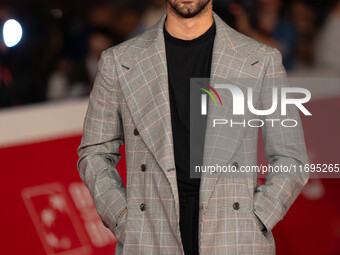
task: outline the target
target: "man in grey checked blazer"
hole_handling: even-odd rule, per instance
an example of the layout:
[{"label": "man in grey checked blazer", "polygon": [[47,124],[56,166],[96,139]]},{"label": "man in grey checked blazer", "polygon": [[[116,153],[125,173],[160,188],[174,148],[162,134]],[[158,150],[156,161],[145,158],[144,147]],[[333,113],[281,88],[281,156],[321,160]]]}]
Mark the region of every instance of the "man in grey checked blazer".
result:
[{"label": "man in grey checked blazer", "polygon": [[[113,47],[103,52],[98,67],[98,72],[90,98],[84,125],[84,133],[78,150],[79,158],[77,166],[81,178],[88,187],[96,208],[103,222],[117,237],[116,254],[184,254],[179,226],[179,200],[175,168],[169,99],[166,56],[163,32],[163,25],[167,14],[164,14],[158,23],[141,35]],[[200,255],[221,254],[275,254],[275,245],[272,229],[284,216],[308,180],[308,173],[269,173],[263,185],[258,185],[256,175],[238,177],[217,173],[202,173],[200,189],[199,214],[199,251]],[[233,81],[244,92],[252,86],[254,104],[268,110],[272,103],[272,88],[288,86],[281,55],[277,49],[264,45],[237,32],[224,23],[212,10],[212,16],[216,24],[216,34],[213,48],[211,68],[211,84],[229,84]],[[217,131],[208,125],[206,133],[203,165],[217,163],[236,167],[257,165],[257,148],[258,128],[235,126],[219,127]],[[303,133],[298,111],[295,107],[288,108],[286,116],[281,116],[279,109],[267,118],[273,119],[295,119],[299,124],[293,128],[286,128],[266,122],[261,129],[265,144],[265,152],[270,164],[276,166],[302,165],[308,163]],[[218,107],[209,101],[208,124],[214,118],[232,119],[236,121],[241,121],[240,117],[232,115],[232,98],[227,90],[217,89],[224,104]],[[124,142],[126,151],[127,182],[125,187],[115,167],[120,159],[119,148]],[[253,119],[254,115],[247,110],[243,119]],[[215,146],[218,141],[219,149]]]}]

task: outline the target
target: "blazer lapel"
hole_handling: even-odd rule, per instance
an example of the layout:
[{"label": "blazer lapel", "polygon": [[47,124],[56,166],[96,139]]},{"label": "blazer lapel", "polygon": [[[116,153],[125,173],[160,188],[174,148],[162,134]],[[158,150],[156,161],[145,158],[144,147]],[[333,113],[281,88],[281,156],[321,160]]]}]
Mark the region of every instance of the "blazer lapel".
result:
[{"label": "blazer lapel", "polygon": [[[202,166],[215,166],[217,163],[221,165],[226,165],[230,160],[242,141],[242,139],[247,129],[236,125],[232,127],[228,125],[221,125],[213,127],[213,119],[231,119],[235,122],[241,123],[248,116],[238,115],[233,115],[232,111],[233,99],[231,93],[226,89],[214,87],[217,84],[230,84],[235,85],[241,89],[246,96],[248,86],[256,86],[253,79],[249,79],[249,75],[243,75],[250,73],[255,75],[253,77],[261,75],[261,69],[256,69],[250,64],[257,61],[259,65],[264,64],[256,58],[256,53],[253,57],[249,54],[255,52],[256,46],[252,44],[222,21],[220,17],[213,12],[213,16],[216,24],[216,34],[213,49],[210,80],[210,84],[217,91],[221,98],[223,105],[215,105],[213,101],[209,98],[208,104],[207,123]],[[220,177],[221,173],[217,172],[213,173],[203,172],[201,176],[200,197],[200,203],[206,205],[211,197],[217,181]],[[222,138],[228,140],[221,145]],[[217,147],[224,147],[222,151]]]},{"label": "blazer lapel", "polygon": [[[179,213],[177,183],[175,167],[173,143],[168,84],[168,78],[165,49],[163,30],[163,25],[166,17],[165,13],[155,26],[148,31],[149,37],[145,39],[144,49],[136,56],[131,56],[131,58],[121,58],[120,68],[123,74],[120,78],[121,86],[122,90],[133,119],[141,137],[164,173],[171,186],[176,204],[178,215]],[[124,69],[124,65],[128,70]]]}]

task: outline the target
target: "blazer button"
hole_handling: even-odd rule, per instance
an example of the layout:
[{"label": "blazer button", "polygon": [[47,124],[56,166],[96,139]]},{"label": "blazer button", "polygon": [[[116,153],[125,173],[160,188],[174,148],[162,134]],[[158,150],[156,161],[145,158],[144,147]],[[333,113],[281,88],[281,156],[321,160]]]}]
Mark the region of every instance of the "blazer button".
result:
[{"label": "blazer button", "polygon": [[141,171],[145,172],[146,170],[146,166],[147,165],[143,164],[141,166]]},{"label": "blazer button", "polygon": [[233,204],[233,208],[236,210],[239,210],[240,206],[238,202],[236,202]]},{"label": "blazer button", "polygon": [[146,209],[146,206],[143,202],[140,206],[140,210],[143,211],[147,210]]},{"label": "blazer button", "polygon": [[139,135],[139,132],[135,127],[134,131],[134,135],[137,136]]}]

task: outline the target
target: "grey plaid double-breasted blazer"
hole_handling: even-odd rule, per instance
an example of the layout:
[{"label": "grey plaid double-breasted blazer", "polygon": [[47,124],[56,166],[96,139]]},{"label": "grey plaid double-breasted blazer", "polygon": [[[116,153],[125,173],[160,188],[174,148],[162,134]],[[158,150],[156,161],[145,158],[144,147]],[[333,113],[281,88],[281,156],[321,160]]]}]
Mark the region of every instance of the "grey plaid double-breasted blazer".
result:
[{"label": "grey plaid double-breasted blazer", "polygon": [[[95,206],[103,222],[117,236],[116,254],[167,254],[171,255],[183,254],[179,225],[179,203],[174,158],[169,99],[167,69],[163,30],[166,13],[158,23],[142,34],[103,52],[98,67],[98,73],[90,96],[81,143],[78,149],[79,159],[77,165],[80,176],[87,186],[94,201]],[[201,255],[220,254],[275,254],[275,244],[271,230],[281,220],[308,180],[308,173],[269,173],[263,185],[257,185],[256,173],[246,177],[232,177],[217,173],[202,173],[200,191],[199,234],[199,249]],[[272,88],[288,86],[281,55],[278,50],[259,43],[235,31],[222,21],[218,15],[213,12],[217,30],[213,50],[211,73],[211,79],[219,83],[234,83],[245,93],[248,87],[253,87],[253,104],[268,110],[272,103]],[[237,125],[232,127],[220,127],[217,132],[211,127],[207,127],[203,164],[216,163],[237,166],[248,166],[257,165],[257,142],[259,128],[243,127]],[[295,119],[299,124],[293,128],[286,128],[281,125],[271,126],[272,122],[266,122],[261,129],[265,144],[266,155],[271,165],[278,166],[302,165],[308,163],[307,155],[298,110],[292,107],[287,109],[287,116],[282,116],[278,111],[267,117],[273,119]],[[208,124],[212,117],[241,121],[241,117],[247,119],[255,118],[248,110],[244,116],[232,116],[232,96],[225,90],[218,90],[224,105],[217,107],[209,103]],[[119,148],[124,142],[126,151],[127,182],[125,187],[115,167],[120,159]]]}]

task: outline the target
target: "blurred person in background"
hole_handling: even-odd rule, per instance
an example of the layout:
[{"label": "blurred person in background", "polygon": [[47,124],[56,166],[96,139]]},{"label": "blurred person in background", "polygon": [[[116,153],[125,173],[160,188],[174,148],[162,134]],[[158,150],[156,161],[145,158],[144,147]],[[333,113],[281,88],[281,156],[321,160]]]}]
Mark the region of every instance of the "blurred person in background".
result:
[{"label": "blurred person in background", "polygon": [[240,4],[235,4],[231,6],[231,10],[236,18],[236,26],[237,30],[249,36],[254,39],[273,47],[279,49],[283,56],[283,64],[288,71],[294,67],[294,63],[298,37],[297,32],[293,25],[282,17],[283,0],[256,0],[254,9],[248,14]]},{"label": "blurred person in background", "polygon": [[318,32],[318,25],[317,23],[318,17],[315,10],[313,5],[306,0],[293,0],[287,9],[288,9],[287,17],[292,23],[296,27],[298,35],[298,39],[296,53],[296,67],[310,67],[313,65],[314,61],[315,39]]},{"label": "blurred person in background", "polygon": [[[6,48],[0,39],[0,107],[6,107],[41,102],[47,99],[57,99],[84,96],[88,95],[95,71],[94,65],[98,58],[95,48],[108,47],[128,39],[144,31],[146,27],[143,23],[144,14],[149,5],[147,0],[136,1],[116,0],[105,0],[94,3],[84,2],[83,8],[79,8],[76,2],[68,1],[49,1],[44,4],[27,2],[21,4],[21,9],[17,8],[9,2],[1,5],[0,10],[2,24],[6,19],[17,17],[23,27],[23,37],[20,43],[12,48]],[[17,10],[13,16],[11,9]]]},{"label": "blurred person in background", "polygon": [[64,58],[60,60],[56,70],[50,76],[47,87],[47,98],[50,100],[81,97],[88,96],[91,90],[97,70],[97,65],[102,51],[115,44],[112,35],[108,29],[104,27],[96,27],[98,28],[93,28],[88,38],[88,48],[87,53],[84,58],[72,59],[68,58]]},{"label": "blurred person in background", "polygon": [[[213,5],[213,9],[228,25],[237,30],[240,30],[241,26],[240,25],[242,24],[237,24],[237,21],[241,22],[244,21],[251,23],[253,22],[255,6],[255,2],[252,0],[214,0]],[[247,24],[248,27],[251,24]]]},{"label": "blurred person in background", "polygon": [[116,45],[117,44],[125,40],[127,36],[120,32],[119,27],[118,9],[118,5],[119,1],[117,0],[111,0],[109,1],[101,1],[93,3],[90,7],[88,17],[88,22],[90,27],[96,27],[100,28],[105,29],[110,32]]},{"label": "blurred person in background", "polygon": [[339,47],[340,39],[340,1],[336,0],[332,5],[329,14],[317,40],[317,43],[315,51],[315,62],[318,67],[323,68],[328,68],[340,73],[340,45]]},{"label": "blurred person in background", "polygon": [[[66,54],[59,60],[55,70],[50,76],[47,87],[47,99],[61,99],[88,96],[90,92],[97,70],[97,65],[101,52],[109,47],[120,43],[145,31],[146,28],[143,22],[145,11],[148,6],[146,0],[141,1],[125,0],[118,0],[114,1],[102,1],[94,4],[89,13],[89,25],[93,27],[86,37],[87,43],[86,53],[83,57],[82,54],[74,55],[68,48],[74,49],[72,45],[66,48]],[[79,36],[74,39],[80,40]]]},{"label": "blurred person in background", "polygon": [[147,29],[151,27],[155,24],[157,23],[157,22],[166,11],[166,1],[164,0],[150,0],[149,3],[148,7],[145,12],[142,23],[144,24]]},{"label": "blurred person in background", "polygon": [[146,30],[146,27],[143,21],[144,16],[145,12],[148,7],[148,0],[116,0],[114,3],[114,13],[113,18],[114,16],[113,28],[115,32],[120,35],[123,41],[134,37],[140,34]]}]

